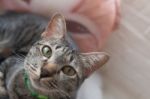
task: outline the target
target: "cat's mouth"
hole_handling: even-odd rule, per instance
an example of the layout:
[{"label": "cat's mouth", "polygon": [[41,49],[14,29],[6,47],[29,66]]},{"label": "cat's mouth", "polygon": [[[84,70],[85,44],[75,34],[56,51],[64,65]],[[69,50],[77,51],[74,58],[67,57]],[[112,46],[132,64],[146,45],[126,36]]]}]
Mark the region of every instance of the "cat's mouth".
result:
[{"label": "cat's mouth", "polygon": [[51,76],[51,74],[47,71],[45,71],[40,74],[40,79],[44,79],[52,77]]},{"label": "cat's mouth", "polygon": [[49,71],[46,69],[41,69],[40,80],[51,80],[54,73],[54,71]]},{"label": "cat's mouth", "polygon": [[44,78],[40,78],[39,81],[42,83],[49,82],[53,81],[53,78],[51,77],[42,77]]}]

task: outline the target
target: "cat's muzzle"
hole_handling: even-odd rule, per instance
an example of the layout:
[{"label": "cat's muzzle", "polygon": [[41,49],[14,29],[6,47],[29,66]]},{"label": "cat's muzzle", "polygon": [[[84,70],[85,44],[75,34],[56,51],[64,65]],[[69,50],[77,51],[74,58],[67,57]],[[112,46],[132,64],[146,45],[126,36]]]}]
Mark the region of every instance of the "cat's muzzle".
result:
[{"label": "cat's muzzle", "polygon": [[41,79],[48,79],[53,78],[53,77],[56,73],[56,69],[57,65],[55,64],[48,64],[44,66],[41,68],[40,80]]}]

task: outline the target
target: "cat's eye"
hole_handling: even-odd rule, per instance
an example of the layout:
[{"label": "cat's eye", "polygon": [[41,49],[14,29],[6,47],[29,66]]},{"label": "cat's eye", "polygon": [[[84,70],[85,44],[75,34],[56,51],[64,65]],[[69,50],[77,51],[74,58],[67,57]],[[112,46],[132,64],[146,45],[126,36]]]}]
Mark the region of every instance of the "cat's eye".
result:
[{"label": "cat's eye", "polygon": [[48,57],[46,58],[50,58],[52,54],[52,51],[50,47],[46,45],[44,47],[43,45],[42,52],[43,56]]},{"label": "cat's eye", "polygon": [[68,65],[66,67],[65,65],[62,69],[62,72],[67,75],[70,76],[74,76],[76,73],[75,69],[72,67]]}]

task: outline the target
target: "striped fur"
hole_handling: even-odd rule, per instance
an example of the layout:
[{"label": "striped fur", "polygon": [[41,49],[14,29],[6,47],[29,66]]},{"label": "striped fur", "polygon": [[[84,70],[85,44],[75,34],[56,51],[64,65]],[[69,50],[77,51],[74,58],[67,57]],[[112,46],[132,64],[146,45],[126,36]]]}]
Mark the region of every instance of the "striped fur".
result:
[{"label": "striped fur", "polygon": [[1,55],[6,51],[4,50],[9,49],[8,51],[11,51],[11,54],[14,51],[22,50],[23,51],[28,51],[28,50],[33,43],[39,39],[41,34],[44,30],[47,24],[48,20],[48,19],[43,17],[37,16],[33,14],[28,14],[24,13],[20,14],[18,13],[10,12],[0,16],[0,55]]}]

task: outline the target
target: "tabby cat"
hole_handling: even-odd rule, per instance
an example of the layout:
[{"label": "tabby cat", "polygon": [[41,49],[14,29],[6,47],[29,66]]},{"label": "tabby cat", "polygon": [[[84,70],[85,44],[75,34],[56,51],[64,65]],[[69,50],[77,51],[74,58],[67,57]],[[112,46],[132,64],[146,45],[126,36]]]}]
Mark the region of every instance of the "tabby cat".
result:
[{"label": "tabby cat", "polygon": [[[32,38],[33,41],[38,40],[34,44],[30,41],[29,43],[31,47],[27,55],[22,58],[14,53],[14,55],[12,55],[1,63],[0,70],[0,99],[76,99],[77,92],[84,80],[89,76],[97,69],[105,63],[108,59],[108,55],[102,52],[80,53],[77,49],[72,42],[71,38],[66,30],[66,24],[65,20],[63,16],[59,14],[55,14],[51,19],[40,38],[40,33],[35,35],[40,39],[34,39],[35,37]],[[36,28],[43,28],[47,25],[46,22],[42,25],[36,25]],[[16,36],[16,41],[13,42],[13,48],[17,43],[18,39]],[[7,50],[5,48],[1,48],[3,53]],[[24,38],[19,38],[22,39],[22,46],[24,45]],[[25,17],[17,17],[22,21]],[[20,52],[24,48],[18,48]],[[34,35],[29,33],[25,36]],[[4,46],[2,41],[0,46]],[[25,24],[25,21],[19,24]],[[2,37],[7,37],[8,34]],[[11,36],[11,29],[9,34]],[[16,27],[21,28],[19,25]],[[7,42],[7,38],[6,41],[4,39],[3,41]],[[16,33],[21,33],[19,31]],[[12,24],[14,23],[10,23],[10,25]],[[34,27],[35,25],[33,25],[33,29]],[[3,29],[3,33],[5,32]],[[5,53],[8,54],[8,52]],[[48,20],[43,20],[46,21]],[[25,38],[28,39],[30,38]],[[9,44],[8,45],[10,48]]]}]

